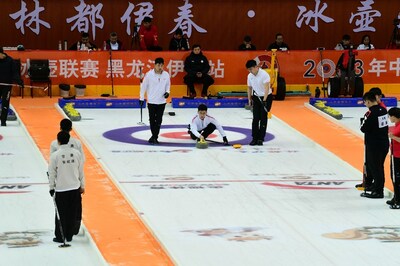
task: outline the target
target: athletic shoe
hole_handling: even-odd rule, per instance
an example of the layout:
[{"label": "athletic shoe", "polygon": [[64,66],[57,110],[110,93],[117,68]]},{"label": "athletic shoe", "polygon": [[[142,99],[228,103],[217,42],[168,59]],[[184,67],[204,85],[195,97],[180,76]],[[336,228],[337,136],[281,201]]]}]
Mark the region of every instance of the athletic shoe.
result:
[{"label": "athletic shoe", "polygon": [[400,209],[400,205],[396,203],[394,204],[393,204],[389,206],[391,210],[392,209]]},{"label": "athletic shoe", "polygon": [[390,200],[386,201],[386,204],[391,205],[395,204],[395,197],[394,197]]},{"label": "athletic shoe", "polygon": [[149,143],[154,145],[155,144],[155,140],[152,136],[148,141]]},{"label": "athletic shoe", "polygon": [[2,126],[6,127],[6,125],[7,127],[6,122],[1,122],[1,126]]},{"label": "athletic shoe", "polygon": [[384,197],[383,193],[371,192],[373,193],[367,194],[366,193],[366,197],[369,198],[384,198]]},{"label": "athletic shoe", "polygon": [[254,146],[257,145],[257,141],[258,140],[254,139],[249,143],[250,146]]},{"label": "athletic shoe", "polygon": [[53,242],[59,243],[63,243],[63,240],[55,237],[53,238]]},{"label": "athletic shoe", "polygon": [[257,143],[258,146],[262,146],[263,145],[263,141],[262,140],[258,140]]},{"label": "athletic shoe", "polygon": [[159,143],[158,139],[154,138],[154,144],[159,144]]}]

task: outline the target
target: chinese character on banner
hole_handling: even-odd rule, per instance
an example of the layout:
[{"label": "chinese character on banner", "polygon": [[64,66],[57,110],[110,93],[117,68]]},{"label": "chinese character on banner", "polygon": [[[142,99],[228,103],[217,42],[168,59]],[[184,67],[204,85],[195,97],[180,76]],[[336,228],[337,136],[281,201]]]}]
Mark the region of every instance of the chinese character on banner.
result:
[{"label": "chinese character on banner", "polygon": [[[145,16],[152,17],[151,13],[153,12],[153,5],[149,2],[142,2],[136,5],[136,7],[140,7],[137,11],[133,13],[136,17],[135,20],[135,24],[134,26],[140,25]],[[132,28],[131,21],[131,15],[134,10],[135,9],[135,5],[129,2],[129,3],[128,7],[123,15],[120,19],[122,23],[127,23],[126,29],[126,33],[130,36],[132,34],[131,29]]]},{"label": "chinese character on banner", "polygon": [[69,78],[73,76],[77,78],[79,77],[77,73],[76,72],[80,69],[76,66],[78,66],[78,63],[76,59],[72,60],[70,59],[68,60],[59,60],[60,65],[59,70],[59,76],[63,76],[65,78]]},{"label": "chinese character on banner", "polygon": [[298,6],[299,10],[300,11],[296,20],[296,27],[301,28],[303,22],[305,19],[305,25],[309,25],[312,18],[314,21],[314,25],[310,26],[310,27],[313,31],[317,33],[319,29],[318,24],[318,19],[320,19],[326,23],[331,23],[335,20],[331,18],[324,15],[323,14],[323,13],[328,6],[325,2],[321,8],[319,10],[320,0],[315,0],[316,6],[315,4],[315,9],[314,11],[310,10],[307,11],[306,7],[304,6]]},{"label": "chinese character on banner", "polygon": [[133,76],[137,78],[141,77],[140,76],[140,73],[143,73],[143,69],[144,63],[139,60],[133,60],[132,63],[127,63],[126,66],[131,67],[131,71],[130,72],[127,76],[129,79],[132,75]]},{"label": "chinese character on banner", "polygon": [[48,23],[44,21],[39,18],[39,13],[45,10],[44,7],[40,7],[39,5],[39,1],[38,0],[34,0],[35,5],[35,9],[31,12],[27,13],[26,3],[25,2],[21,0],[21,9],[18,11],[14,13],[9,15],[12,19],[17,20],[19,17],[19,19],[15,24],[16,28],[21,30],[21,34],[25,34],[25,26],[29,28],[37,35],[39,35],[40,31],[40,25],[42,25],[47,28],[51,28],[49,23]]},{"label": "chinese character on banner", "polygon": [[124,76],[123,61],[120,59],[116,60],[109,60],[108,63],[108,67],[106,71],[106,76],[107,78],[111,77],[111,72],[113,78],[115,77],[119,77],[123,78]]},{"label": "chinese character on banner", "polygon": [[94,78],[98,78],[99,68],[99,62],[88,59],[89,60],[82,60],[81,63],[80,71],[82,74],[82,78],[86,78],[90,77]]},{"label": "chinese character on banner", "polygon": [[210,68],[209,76],[214,76],[216,78],[224,78],[224,63],[222,63],[220,59],[217,60],[217,64],[215,67],[215,64],[211,61],[213,60],[209,60]]},{"label": "chinese character on banner", "polygon": [[370,63],[371,69],[367,71],[370,73],[376,73],[376,76],[379,78],[381,73],[385,73],[387,72],[386,67],[387,60],[377,60],[375,57]]},{"label": "chinese character on banner", "polygon": [[85,4],[84,0],[80,0],[80,4],[74,7],[78,14],[72,17],[66,19],[67,23],[75,22],[71,27],[71,32],[77,27],[79,32],[89,32],[89,27],[91,26],[93,38],[95,41],[96,33],[96,28],[102,29],[104,25],[104,18],[100,15],[101,9],[102,11],[103,4],[99,3],[97,6],[93,5]]},{"label": "chinese character on banner", "polygon": [[171,77],[172,78],[176,76],[180,73],[183,73],[184,71],[184,61],[182,60],[170,60],[167,66],[168,71]]},{"label": "chinese character on banner", "polygon": [[396,71],[396,77],[399,77],[400,75],[400,58],[396,58],[396,61],[391,61],[390,64],[390,70],[392,71]]},{"label": "chinese character on banner", "polygon": [[180,11],[178,14],[179,17],[173,20],[177,23],[174,29],[169,32],[169,34],[173,33],[177,30],[175,29],[181,28],[184,34],[186,34],[190,39],[192,32],[192,27],[194,27],[197,32],[202,33],[206,33],[207,31],[199,26],[195,23],[193,22],[191,18],[195,17],[191,13],[191,9],[193,5],[189,3],[189,0],[184,0],[184,5],[180,7],[178,7]]},{"label": "chinese character on banner", "polygon": [[360,18],[355,20],[355,25],[359,27],[352,30],[355,32],[357,32],[370,31],[374,32],[376,31],[374,27],[370,26],[374,21],[374,17],[381,17],[381,13],[377,10],[373,10],[371,5],[374,4],[374,0],[368,0],[364,1],[361,1],[362,7],[357,8],[359,12],[357,13],[351,13],[351,17],[348,23],[352,23],[354,18],[358,16]]}]

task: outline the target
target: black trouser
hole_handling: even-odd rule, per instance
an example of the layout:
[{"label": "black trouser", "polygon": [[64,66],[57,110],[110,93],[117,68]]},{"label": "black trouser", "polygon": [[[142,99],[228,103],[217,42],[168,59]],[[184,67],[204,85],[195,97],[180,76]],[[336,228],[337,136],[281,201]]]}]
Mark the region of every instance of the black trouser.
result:
[{"label": "black trouser", "polygon": [[202,93],[203,95],[207,95],[208,90],[209,86],[210,86],[214,83],[214,79],[210,76],[207,74],[203,74],[202,77],[199,77],[187,74],[184,78],[184,83],[187,84],[188,88],[190,92],[191,93],[195,94],[195,90],[194,85],[195,83],[199,83],[203,84]]},{"label": "black trouser", "polygon": [[1,115],[0,119],[1,123],[5,123],[7,119],[9,106],[10,103],[11,89],[13,87],[9,86],[0,86],[1,94],[1,107],[2,105],[1,111]]},{"label": "black trouser", "polygon": [[164,113],[165,107],[166,104],[150,104],[149,102],[148,106],[149,116],[150,127],[153,139],[158,139],[158,137],[160,130],[162,122],[162,118]]},{"label": "black trouser", "polygon": [[[397,158],[392,156],[393,159],[391,161],[391,175],[393,183],[394,191],[394,197],[397,204],[400,204],[400,158]],[[394,174],[393,172],[394,170]]]},{"label": "black trouser", "polygon": [[77,207],[78,207],[77,209],[75,222],[74,233],[76,235],[78,234],[80,229],[82,217],[82,196],[83,195],[79,194],[79,202]]},{"label": "black trouser", "polygon": [[[206,138],[211,134],[213,133],[216,128],[216,126],[212,123],[211,123],[207,125],[207,127],[199,131],[200,134],[205,138]],[[190,137],[194,140],[198,139],[197,138],[190,130]]]},{"label": "black trouser", "polygon": [[383,193],[385,179],[384,170],[384,162],[389,149],[388,145],[380,145],[382,146],[374,145],[366,145],[366,161],[367,173],[369,173],[373,176],[372,192],[375,192],[381,194]]},{"label": "black trouser", "polygon": [[[350,91],[354,93],[355,85],[355,71],[341,70],[340,69],[341,73],[340,79],[341,83],[340,82],[341,87],[340,94],[347,95]],[[349,91],[347,91],[347,84],[349,87]]]},{"label": "black trouser", "polygon": [[[58,210],[63,230],[64,237],[68,240],[72,240],[72,238],[75,232],[76,221],[77,213],[79,206],[79,200],[81,196],[79,188],[75,190],[60,192],[56,192],[55,197]],[[56,214],[55,219],[55,237],[61,240],[62,238],[58,220]]]},{"label": "black trouser", "polygon": [[263,97],[256,96],[254,95],[252,96],[253,108],[252,132],[253,141],[254,140],[260,140],[264,141],[264,140],[266,133],[267,126],[268,120],[268,116],[267,111],[270,111],[272,104],[272,94],[267,95],[267,106],[264,106],[263,99]]}]

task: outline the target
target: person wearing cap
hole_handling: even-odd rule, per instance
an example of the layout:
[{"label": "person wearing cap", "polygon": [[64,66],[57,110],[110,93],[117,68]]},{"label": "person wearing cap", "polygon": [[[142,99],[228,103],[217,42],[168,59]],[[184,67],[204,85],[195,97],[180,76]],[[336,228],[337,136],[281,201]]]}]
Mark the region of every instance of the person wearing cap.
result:
[{"label": "person wearing cap", "polygon": [[152,18],[147,16],[143,18],[143,20],[138,32],[139,36],[140,49],[144,51],[148,50],[151,51],[159,51],[163,49],[159,46],[158,39],[158,31],[156,26],[152,24]]},{"label": "person wearing cap", "polygon": [[201,96],[206,98],[208,93],[208,88],[214,83],[214,79],[207,73],[210,71],[210,67],[209,62],[206,56],[204,56],[201,50],[201,47],[198,43],[192,46],[192,51],[189,56],[186,57],[184,64],[184,69],[187,73],[184,78],[184,82],[187,86],[191,97],[196,97],[196,92],[194,86],[195,83],[199,83],[203,84]]},{"label": "person wearing cap", "polygon": [[162,122],[162,120],[166,104],[166,100],[170,94],[170,76],[168,72],[163,70],[164,63],[164,59],[159,57],[155,59],[154,65],[153,69],[146,73],[140,88],[140,99],[139,101],[141,108],[144,104],[144,97],[146,93],[147,97],[150,127],[152,135],[148,141],[151,144],[159,144],[158,138]]},{"label": "person wearing cap", "polygon": [[172,51],[188,51],[190,48],[188,39],[183,36],[183,32],[182,29],[178,28],[175,32],[171,40],[170,39],[169,50]]},{"label": "person wearing cap", "polygon": [[212,116],[208,115],[207,111],[208,107],[204,104],[200,104],[198,107],[198,111],[196,116],[192,118],[191,124],[188,125],[188,133],[193,140],[203,141],[209,136],[217,129],[223,138],[223,143],[225,146],[229,145],[228,140],[221,124]]},{"label": "person wearing cap", "polygon": [[251,50],[256,50],[256,46],[252,44],[252,40],[250,36],[246,35],[244,38],[243,42],[238,48],[238,50],[242,51]]},{"label": "person wearing cap", "polygon": [[3,85],[0,85],[1,99],[1,116],[0,114],[1,126],[5,127],[9,109],[12,85],[13,82],[17,82],[19,86],[23,88],[24,84],[21,78],[20,71],[17,66],[17,65],[13,59],[5,53],[2,47],[0,47],[0,83],[3,83]]},{"label": "person wearing cap", "polygon": [[268,120],[268,113],[272,105],[272,90],[270,87],[270,77],[268,73],[260,68],[257,64],[255,60],[248,60],[246,63],[246,67],[249,72],[247,77],[248,95],[248,104],[253,107],[252,132],[252,140],[249,145],[253,146],[256,145],[263,145],[264,139],[265,138]]}]

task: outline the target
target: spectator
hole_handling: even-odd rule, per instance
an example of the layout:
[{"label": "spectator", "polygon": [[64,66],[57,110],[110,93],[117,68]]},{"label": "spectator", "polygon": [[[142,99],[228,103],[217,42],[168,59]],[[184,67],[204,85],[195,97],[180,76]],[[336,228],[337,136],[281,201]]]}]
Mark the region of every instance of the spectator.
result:
[{"label": "spectator", "polygon": [[4,52],[2,47],[0,47],[0,83],[9,84],[11,85],[0,85],[1,109],[1,114],[0,118],[1,122],[1,126],[6,126],[6,122],[9,108],[11,93],[12,86],[12,82],[16,82],[23,88],[24,85],[20,73],[20,69],[18,69],[17,65],[13,59]]},{"label": "spectator", "polygon": [[151,51],[160,51],[163,49],[159,46],[158,39],[158,31],[156,26],[152,24],[152,18],[148,17],[144,17],[142,24],[139,29],[139,35],[140,49],[144,51],[148,50]]},{"label": "spectator", "polygon": [[344,35],[343,36],[341,42],[340,42],[336,45],[334,49],[337,50],[346,50],[352,48],[351,39],[350,35],[346,34]]},{"label": "spectator", "polygon": [[357,48],[357,50],[371,50],[375,49],[374,45],[371,43],[370,36],[368,35],[364,35],[362,38],[360,45]]},{"label": "spectator", "polygon": [[388,45],[387,49],[400,49],[400,36],[397,37],[397,38]]},{"label": "spectator", "polygon": [[105,50],[110,50],[110,49],[114,51],[115,50],[123,50],[122,46],[122,42],[119,40],[116,32],[112,32],[111,34],[110,32],[110,38],[106,41],[105,42],[106,45]]},{"label": "spectator", "polygon": [[242,51],[249,50],[256,50],[256,46],[252,44],[252,40],[250,36],[246,35],[244,38],[243,43],[239,46],[238,50]]},{"label": "spectator", "polygon": [[278,49],[276,50],[282,51],[286,51],[290,50],[288,45],[287,44],[283,42],[283,35],[281,33],[277,33],[276,36],[275,42],[274,42],[268,46],[267,50]]},{"label": "spectator", "polygon": [[189,40],[183,36],[183,32],[182,29],[178,28],[175,32],[175,33],[170,42],[169,46],[169,50],[172,51],[187,51],[190,49],[189,44]]},{"label": "spectator", "polygon": [[81,35],[81,40],[72,45],[69,49],[70,50],[97,50],[97,46],[93,43],[90,40],[90,38],[89,33],[85,32],[82,32]]},{"label": "spectator", "polygon": [[201,96],[206,98],[209,86],[214,83],[214,79],[208,74],[210,67],[208,60],[202,53],[200,45],[196,44],[197,45],[193,45],[193,49],[190,55],[185,59],[184,68],[187,74],[184,78],[184,82],[188,87],[190,93],[190,97],[196,97],[196,92],[194,88],[194,83],[202,83],[203,87]]}]

